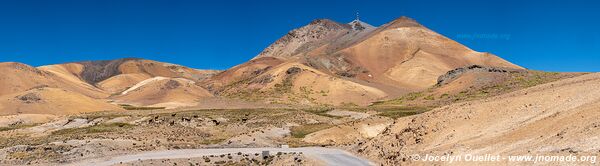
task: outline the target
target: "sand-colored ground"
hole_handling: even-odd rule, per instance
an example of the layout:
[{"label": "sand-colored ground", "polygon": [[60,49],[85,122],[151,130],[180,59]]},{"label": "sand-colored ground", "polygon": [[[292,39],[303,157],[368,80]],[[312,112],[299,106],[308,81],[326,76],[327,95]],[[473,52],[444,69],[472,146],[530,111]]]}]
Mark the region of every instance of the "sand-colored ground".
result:
[{"label": "sand-colored ground", "polygon": [[146,74],[121,74],[112,77],[103,81],[98,83],[98,87],[112,94],[117,94],[126,90],[142,81],[143,81],[148,79],[152,77]]},{"label": "sand-colored ground", "polygon": [[106,101],[99,99],[94,99],[78,93],[62,89],[54,88],[44,87],[42,88],[37,88],[22,92],[6,95],[0,97],[0,115],[29,114],[46,114],[61,115],[82,113],[100,111],[123,111],[123,109]]},{"label": "sand-colored ground", "polygon": [[52,120],[57,118],[57,116],[56,115],[46,114],[20,114],[16,115],[0,116],[0,128],[15,127],[33,125],[37,124],[46,123]]},{"label": "sand-colored ground", "polygon": [[437,77],[452,69],[468,65],[475,64],[490,66],[517,68],[522,68],[491,54],[476,52],[452,40],[430,30],[420,25],[413,20],[408,18],[403,17],[382,26],[376,30],[366,39],[353,46],[340,50],[340,54],[344,55],[357,66],[364,68],[370,72],[361,74],[364,75],[369,74],[371,81],[392,85],[398,85],[411,87],[419,89],[423,89],[435,84]]},{"label": "sand-colored ground", "polygon": [[[0,164],[61,164],[87,159],[153,150],[235,147],[272,147],[288,144],[295,146],[334,146],[350,150],[384,165],[479,165],[483,163],[459,162],[455,163],[410,161],[414,155],[453,155],[476,154],[507,155],[599,155],[600,147],[600,74],[560,73],[529,71],[489,53],[477,52],[426,28],[412,19],[402,17],[380,27],[358,28],[354,25],[342,24],[329,20],[316,20],[306,26],[294,30],[275,42],[252,60],[222,72],[213,70],[199,70],[168,63],[133,58],[102,61],[89,61],[34,67],[19,63],[7,62],[0,63],[0,130]],[[298,156],[288,157],[271,161],[276,164],[323,164],[310,162],[298,162]],[[205,157],[187,163],[224,164],[213,156],[208,163]],[[128,164],[180,163],[163,160],[159,161],[141,161]],[[228,164],[256,164],[250,159],[241,159]],[[496,162],[491,165],[527,165],[531,163]],[[479,68],[458,73],[451,73],[466,68]]]},{"label": "sand-colored ground", "polygon": [[241,109],[239,110],[134,110],[119,112],[107,112],[60,116],[48,122],[6,130],[0,130],[0,164],[18,165],[27,163],[44,165],[63,164],[70,162],[109,156],[118,156],[122,154],[130,154],[143,151],[202,148],[220,148],[227,147],[231,148],[248,147],[277,147],[281,144],[293,144],[298,145],[303,142],[295,142],[289,133],[290,126],[308,125],[312,123],[327,123],[339,120],[299,110],[294,111],[283,109]]},{"label": "sand-colored ground", "polygon": [[39,69],[33,67],[25,64],[10,62],[0,63],[0,73],[4,73],[0,77],[0,96],[15,93],[27,91],[33,88],[44,87],[51,87],[65,89],[94,98],[100,98],[109,96],[106,93],[80,80],[74,79],[54,70],[50,71]]},{"label": "sand-colored ground", "polygon": [[145,106],[159,107],[174,108],[186,106],[194,106],[198,104],[198,100],[208,97],[213,97],[213,95],[202,87],[196,85],[195,82],[187,79],[181,78],[154,77],[140,82],[134,85],[130,88],[124,91],[119,95],[112,97],[117,103],[122,103],[134,105]]},{"label": "sand-colored ground", "polygon": [[320,144],[343,145],[352,144],[358,142],[364,141],[375,137],[384,131],[393,121],[393,119],[384,117],[377,116],[373,116],[365,119],[350,122],[343,124],[337,125],[328,129],[322,130],[308,135],[302,140],[310,143]]},{"label": "sand-colored ground", "polygon": [[[449,153],[456,155],[465,154],[521,155],[528,154],[597,155],[599,150],[598,137],[600,133],[600,112],[598,108],[600,101],[600,90],[594,87],[600,86],[600,74],[595,73],[549,83],[491,98],[449,105],[423,114],[397,119],[394,124],[382,135],[360,146],[359,150],[361,154],[377,159],[386,165],[407,164],[431,165],[426,162],[410,162],[409,156],[415,154],[443,155]],[[457,163],[462,164],[482,164],[480,163]],[[512,164],[500,162],[499,165]]]},{"label": "sand-colored ground", "polygon": [[337,77],[335,77],[299,63],[289,62],[270,67],[269,70],[259,73],[254,76],[249,76],[237,82],[233,85],[227,86],[221,91],[221,95],[230,96],[236,98],[248,97],[249,99],[260,100],[271,99],[271,102],[301,105],[326,104],[339,105],[347,104],[360,105],[368,105],[372,101],[384,98],[388,95],[379,89],[364,85]]}]

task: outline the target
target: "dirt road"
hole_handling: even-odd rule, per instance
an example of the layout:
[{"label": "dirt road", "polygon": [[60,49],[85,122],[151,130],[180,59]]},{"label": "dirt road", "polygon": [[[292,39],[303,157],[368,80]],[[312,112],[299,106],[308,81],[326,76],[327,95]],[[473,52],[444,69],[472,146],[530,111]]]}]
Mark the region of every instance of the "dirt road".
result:
[{"label": "dirt road", "polygon": [[141,160],[160,159],[195,158],[210,155],[217,155],[231,153],[236,153],[240,152],[245,153],[260,153],[263,151],[269,151],[271,155],[280,152],[288,152],[286,153],[294,152],[298,153],[301,152],[306,156],[320,160],[327,165],[335,166],[340,165],[346,166],[350,165],[357,166],[362,166],[375,165],[368,160],[355,156],[352,154],[342,150],[330,148],[314,147],[306,147],[304,148],[234,148],[212,149],[192,149],[170,150],[146,152],[135,154],[117,156],[93,160],[88,160],[70,164],[71,165],[84,165],[107,166]]}]

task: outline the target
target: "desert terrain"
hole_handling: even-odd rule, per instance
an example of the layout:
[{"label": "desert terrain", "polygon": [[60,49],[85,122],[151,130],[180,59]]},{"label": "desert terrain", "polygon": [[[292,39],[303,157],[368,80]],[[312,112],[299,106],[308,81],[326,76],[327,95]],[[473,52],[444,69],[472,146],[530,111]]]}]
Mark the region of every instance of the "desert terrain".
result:
[{"label": "desert terrain", "polygon": [[75,62],[35,67],[17,62],[0,62],[0,165],[533,165],[595,165],[590,160],[565,163],[520,161],[470,162],[419,161],[420,156],[435,155],[572,155],[597,157],[600,153],[600,88],[600,73],[567,73],[530,70],[507,61],[491,53],[476,51],[431,30],[409,17],[400,17],[377,28],[358,19],[346,24],[327,19],[318,19],[291,31],[274,42],[251,60],[223,71],[196,69],[174,64],[139,58]]}]

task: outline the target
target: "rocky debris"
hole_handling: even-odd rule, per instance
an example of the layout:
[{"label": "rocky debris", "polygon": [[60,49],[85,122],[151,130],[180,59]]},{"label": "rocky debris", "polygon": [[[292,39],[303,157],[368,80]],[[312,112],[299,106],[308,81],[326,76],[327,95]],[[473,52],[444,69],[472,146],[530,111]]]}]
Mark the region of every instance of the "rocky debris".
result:
[{"label": "rocky debris", "polygon": [[345,34],[351,30],[351,25],[338,23],[334,21],[326,19],[316,19],[307,25],[290,31],[283,37],[279,39],[272,44],[266,48],[257,56],[254,59],[261,57],[287,57],[292,56],[298,53],[305,52],[317,48],[325,43],[324,39],[333,38],[340,36]]},{"label": "rocky debris", "polygon": [[299,73],[303,70],[302,69],[297,67],[290,67],[286,72],[286,74],[291,75]]},{"label": "rocky debris", "polygon": [[267,71],[271,68],[271,66],[267,66],[267,67],[260,69],[258,69],[252,72],[252,76],[256,76],[261,74]]},{"label": "rocky debris", "polygon": [[342,71],[335,74],[343,77],[349,77],[351,78],[356,76],[356,74],[354,73],[352,73],[348,71]]},{"label": "rocky debris", "polygon": [[469,65],[471,66],[467,66],[459,68],[454,69],[449,71],[445,74],[438,77],[436,86],[438,86],[446,84],[457,78],[463,74],[469,72],[480,72],[501,73],[513,73],[528,72],[525,70],[514,69],[508,68],[496,67],[492,67],[477,65]]},{"label": "rocky debris", "polygon": [[[0,165],[57,165],[61,165],[67,162],[77,161],[83,158],[93,158],[106,155],[118,150],[121,151],[130,150],[137,141],[133,140],[113,139],[92,139],[88,140],[68,140],[56,142],[52,142],[39,145],[20,145],[8,147],[0,149]],[[48,162],[55,162],[55,164],[48,164]]]},{"label": "rocky debris", "polygon": [[21,63],[11,62],[7,62],[9,63],[4,63],[11,66],[18,71],[29,71],[38,75],[43,76],[48,75],[52,75],[52,73],[47,72],[43,71],[31,66]]},{"label": "rocky debris", "polygon": [[290,135],[290,131],[291,132],[289,128],[280,128],[272,127],[270,128],[260,129],[249,132],[233,137],[222,143],[222,146],[227,147],[274,147],[281,144],[286,144],[283,142],[283,138]]},{"label": "rocky debris", "polygon": [[20,96],[15,97],[25,103],[29,104],[30,103],[34,103],[38,102],[42,100],[40,96],[38,94],[34,93],[27,93],[27,94]]},{"label": "rocky debris", "polygon": [[249,83],[251,84],[255,83],[260,84],[267,84],[273,81],[273,76],[269,74],[266,75],[258,77],[257,78],[250,81]]},{"label": "rocky debris", "polygon": [[301,153],[280,153],[269,155],[257,155],[257,153],[242,153],[240,152],[232,154],[232,153],[216,155],[208,155],[199,157],[189,158],[160,159],[139,160],[125,163],[117,164],[120,165],[152,165],[167,166],[190,165],[323,165],[315,160]]},{"label": "rocky debris", "polygon": [[181,86],[181,83],[177,82],[179,81],[172,80],[168,80],[170,81],[166,82],[163,88],[164,89],[169,89],[167,90],[174,89],[175,89]]},{"label": "rocky debris", "polygon": [[384,130],[382,134],[375,139],[370,140],[364,143],[359,141],[356,151],[361,154],[368,156],[375,156],[376,158],[383,159],[382,165],[405,165],[405,162],[409,162],[408,166],[412,160],[410,158],[414,149],[405,148],[408,147],[424,143],[426,135],[442,130],[444,126],[440,124],[433,126],[429,126],[425,125],[431,120],[423,117],[413,117],[407,125],[401,128],[393,128],[396,124],[409,119],[398,119],[390,126]]},{"label": "rocky debris", "polygon": [[27,91],[30,90],[34,90],[34,89],[38,90],[42,90],[42,89],[50,87],[49,85],[43,84],[41,85],[35,86],[27,90]]}]

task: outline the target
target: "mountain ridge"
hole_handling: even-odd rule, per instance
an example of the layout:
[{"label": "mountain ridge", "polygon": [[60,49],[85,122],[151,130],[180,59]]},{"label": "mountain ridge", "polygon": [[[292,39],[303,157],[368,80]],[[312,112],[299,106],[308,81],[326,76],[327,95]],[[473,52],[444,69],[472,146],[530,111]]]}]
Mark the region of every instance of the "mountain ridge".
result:
[{"label": "mountain ridge", "polygon": [[[40,86],[67,89],[97,99],[104,99],[125,104],[142,105],[153,105],[161,103],[168,103],[170,99],[182,99],[178,97],[167,97],[162,95],[173,96],[173,93],[154,88],[139,88],[144,91],[133,97],[124,93],[142,82],[163,77],[165,81],[151,81],[153,86],[160,87],[169,86],[165,83],[187,85],[181,91],[181,95],[188,96],[191,100],[180,100],[187,106],[196,101],[206,97],[242,98],[259,102],[310,105],[357,105],[364,106],[376,101],[391,99],[408,93],[423,90],[436,84],[440,76],[453,69],[474,65],[519,69],[523,69],[492,54],[474,51],[463,45],[431,30],[408,17],[400,17],[378,27],[372,26],[357,18],[349,23],[341,23],[327,19],[316,19],[305,25],[290,31],[249,61],[223,71],[199,70],[179,65],[138,58],[124,58],[112,60],[83,61],[34,67],[21,67],[33,75],[40,73],[48,75],[49,79],[20,89],[4,90],[8,92],[17,92]],[[199,95],[187,94],[196,91]],[[15,86],[23,83],[15,82]],[[33,82],[25,80],[21,82]]]},{"label": "mountain ridge", "polygon": [[[393,98],[408,93],[425,89],[436,84],[438,77],[453,69],[474,65],[520,69],[524,69],[490,53],[478,52],[431,30],[420,24],[416,20],[406,17],[400,17],[379,27],[376,27],[354,30],[351,24],[344,24],[326,19],[318,19],[304,26],[295,29],[276,41],[249,62],[241,64],[231,69],[237,72],[223,72],[214,77],[204,85],[218,94],[223,92],[232,94],[239,93],[257,93],[272,90],[264,89],[268,84],[259,85],[254,82],[265,82],[254,78],[277,78],[284,77],[285,73],[279,73],[263,74],[287,64],[301,64],[330,76],[358,84],[384,88],[385,98]],[[266,57],[278,59],[279,63],[269,64],[262,64],[260,68],[253,68],[258,64],[252,62],[261,62]],[[217,80],[221,78],[229,78],[228,81]],[[288,92],[296,95],[301,92]],[[307,98],[320,98],[315,95]],[[354,20],[358,24],[360,20]],[[248,92],[256,90],[259,92]],[[359,94],[364,96],[368,94]]]}]

